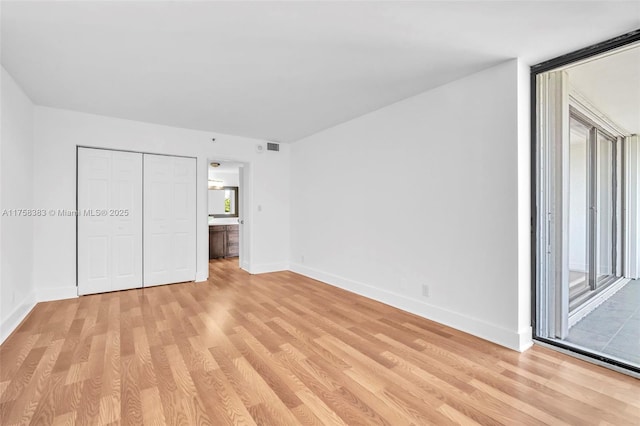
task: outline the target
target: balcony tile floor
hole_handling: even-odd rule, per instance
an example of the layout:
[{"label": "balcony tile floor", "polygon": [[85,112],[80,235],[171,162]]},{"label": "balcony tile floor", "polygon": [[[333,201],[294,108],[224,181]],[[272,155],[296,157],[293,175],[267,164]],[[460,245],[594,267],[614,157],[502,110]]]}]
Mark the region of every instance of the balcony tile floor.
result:
[{"label": "balcony tile floor", "polygon": [[606,301],[572,327],[566,341],[636,365],[640,367],[640,280],[632,280]]}]

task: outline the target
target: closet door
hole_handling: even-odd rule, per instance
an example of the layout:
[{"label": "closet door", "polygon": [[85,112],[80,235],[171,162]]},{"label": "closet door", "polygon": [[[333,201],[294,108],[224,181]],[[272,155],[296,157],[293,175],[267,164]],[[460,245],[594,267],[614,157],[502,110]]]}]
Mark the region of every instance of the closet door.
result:
[{"label": "closet door", "polygon": [[81,295],[142,287],[142,154],[89,148],[78,148],[78,214],[77,218],[78,232],[78,293]]},{"label": "closet door", "polygon": [[189,158],[144,154],[144,285],[148,286],[196,280],[196,159]]}]

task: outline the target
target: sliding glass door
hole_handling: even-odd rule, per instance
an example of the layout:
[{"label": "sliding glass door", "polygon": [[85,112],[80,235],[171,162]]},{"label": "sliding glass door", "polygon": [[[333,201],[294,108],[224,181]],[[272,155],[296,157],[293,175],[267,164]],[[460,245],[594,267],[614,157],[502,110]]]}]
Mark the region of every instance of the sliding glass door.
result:
[{"label": "sliding glass door", "polygon": [[617,262],[619,257],[617,241],[622,234],[621,223],[618,219],[618,210],[617,195],[620,191],[617,173],[623,160],[622,155],[618,156],[618,141],[579,113],[572,107],[569,122],[570,135],[569,140],[568,178],[569,182],[564,204],[569,208],[568,220],[569,272],[569,317],[587,301],[620,277]]},{"label": "sliding glass door", "polygon": [[616,196],[617,192],[615,174],[617,168],[616,143],[615,139],[604,135],[600,129],[593,128],[595,143],[594,156],[595,169],[593,173],[593,198],[592,219],[594,231],[592,255],[594,260],[590,281],[590,290],[595,291],[605,286],[616,278],[616,261],[617,256],[615,240],[619,232],[617,228],[618,224],[616,220]]},{"label": "sliding glass door", "polygon": [[611,51],[604,53],[600,44],[591,55],[561,58],[532,67],[532,85],[535,89],[533,162],[534,248],[534,339],[591,357],[615,366],[640,373],[640,329],[637,325],[640,318],[640,192],[640,108],[640,97],[628,95],[640,91],[640,72],[635,71],[640,63],[640,32],[622,47],[617,39]]},{"label": "sliding glass door", "polygon": [[572,115],[570,121],[569,171],[568,175],[569,181],[569,227],[568,231],[569,257],[569,299],[575,306],[575,301],[590,290],[589,281],[589,262],[591,258],[588,251],[590,209],[589,204],[589,163],[588,159],[589,145],[589,127],[578,120]]}]

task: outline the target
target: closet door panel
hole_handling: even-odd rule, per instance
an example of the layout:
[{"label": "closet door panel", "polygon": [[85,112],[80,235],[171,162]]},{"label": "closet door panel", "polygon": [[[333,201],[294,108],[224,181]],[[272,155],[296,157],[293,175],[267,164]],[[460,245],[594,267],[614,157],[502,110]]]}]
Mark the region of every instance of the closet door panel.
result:
[{"label": "closet door panel", "polygon": [[170,199],[171,186],[169,182],[169,173],[162,164],[165,157],[145,155],[145,280],[145,285],[152,285],[152,283],[161,283],[170,273],[171,266]]},{"label": "closet door panel", "polygon": [[113,171],[114,181],[112,186],[111,205],[109,212],[109,218],[112,224],[113,234],[112,254],[113,264],[113,290],[141,287],[142,281],[142,154],[113,151]]},{"label": "closet door panel", "polygon": [[[91,286],[95,286],[97,291],[110,291],[109,248],[109,235],[95,236],[91,236],[86,239],[87,243],[87,249],[85,252],[87,261],[83,262],[86,269],[82,275],[86,276],[86,282]],[[96,234],[102,231],[96,230]],[[100,290],[102,286],[105,290]]]},{"label": "closet door panel", "polygon": [[144,159],[144,241],[144,285],[149,286],[195,280],[196,259],[196,164],[195,159],[145,154]]},{"label": "closet door panel", "polygon": [[142,154],[87,148],[78,148],[78,291],[79,295],[141,287],[142,283]]}]

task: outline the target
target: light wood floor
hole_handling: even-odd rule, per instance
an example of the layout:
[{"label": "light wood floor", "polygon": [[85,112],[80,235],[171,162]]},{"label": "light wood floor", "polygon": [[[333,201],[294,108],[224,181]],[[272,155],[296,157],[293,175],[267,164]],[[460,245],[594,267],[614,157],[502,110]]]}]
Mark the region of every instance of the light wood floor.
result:
[{"label": "light wood floor", "polygon": [[412,315],[289,272],[251,276],[239,270],[235,261],[212,261],[209,283],[181,284],[83,297],[76,299],[38,304],[18,330],[0,347],[0,424],[27,424],[176,424],[193,425],[258,424],[270,425],[329,424],[343,425],[374,424],[400,425],[491,424],[521,425],[528,424],[615,425],[640,424],[640,381],[537,346],[521,354]]}]

